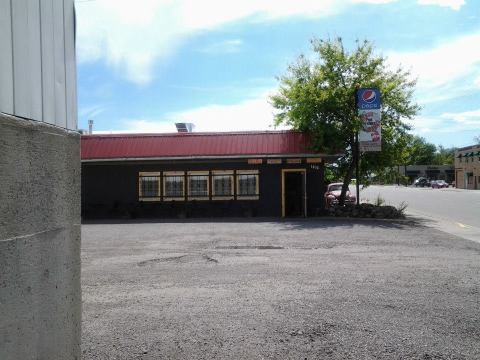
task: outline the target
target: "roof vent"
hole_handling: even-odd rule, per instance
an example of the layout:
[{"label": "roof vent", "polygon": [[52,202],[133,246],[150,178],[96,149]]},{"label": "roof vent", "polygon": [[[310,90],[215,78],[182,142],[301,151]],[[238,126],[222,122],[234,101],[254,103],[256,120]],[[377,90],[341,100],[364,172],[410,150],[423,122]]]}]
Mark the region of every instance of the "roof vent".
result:
[{"label": "roof vent", "polygon": [[189,123],[175,123],[176,128],[179,133],[188,133],[193,131],[194,125],[195,124]]}]

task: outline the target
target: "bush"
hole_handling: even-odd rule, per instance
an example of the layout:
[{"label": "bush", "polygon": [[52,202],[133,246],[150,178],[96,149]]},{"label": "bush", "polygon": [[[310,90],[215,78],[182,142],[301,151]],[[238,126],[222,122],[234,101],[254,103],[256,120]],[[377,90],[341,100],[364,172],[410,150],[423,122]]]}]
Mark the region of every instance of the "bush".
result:
[{"label": "bush", "polygon": [[364,218],[393,219],[401,219],[405,218],[404,212],[408,204],[403,203],[397,208],[393,206],[387,205],[379,205],[373,204],[363,203],[359,205],[350,204],[343,206],[339,206],[337,205],[332,207],[327,210],[329,216],[341,217]]},{"label": "bush", "polygon": [[379,195],[381,194],[378,194],[376,199],[375,200],[374,204],[377,206],[381,206],[385,204],[385,200]]}]

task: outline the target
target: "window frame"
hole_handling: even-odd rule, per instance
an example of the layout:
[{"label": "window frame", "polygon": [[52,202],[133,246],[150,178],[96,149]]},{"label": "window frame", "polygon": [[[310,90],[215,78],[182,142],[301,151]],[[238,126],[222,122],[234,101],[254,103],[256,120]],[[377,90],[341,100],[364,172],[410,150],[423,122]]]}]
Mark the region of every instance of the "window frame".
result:
[{"label": "window frame", "polygon": [[[236,196],[237,200],[259,200],[260,195],[259,190],[259,170],[237,170],[235,176],[236,174]],[[254,175],[256,179],[255,188],[256,193],[255,195],[247,194],[249,195],[244,195],[240,194],[240,177],[243,175]]]},{"label": "window frame", "polygon": [[[163,174],[162,178],[163,182],[163,200],[166,201],[185,201],[186,189],[186,181],[185,171],[164,171]],[[166,187],[167,181],[165,179],[169,177],[182,177],[183,181],[182,191],[182,195],[180,196],[171,196],[167,195]]]},{"label": "window frame", "polygon": [[[211,199],[210,198],[210,176],[209,171],[188,171],[186,175],[186,179],[187,181],[186,185],[187,193],[187,199],[190,200],[202,200],[202,201]],[[191,195],[190,181],[190,177],[194,177],[195,176],[204,176],[206,177],[207,189],[207,194],[204,196]]]},{"label": "window frame", "polygon": [[[235,178],[234,180],[235,175],[233,174],[235,174],[234,170],[213,170],[211,173],[212,189],[211,194],[212,192],[212,200],[233,200],[235,195]],[[218,176],[227,176],[230,178],[231,186],[231,194],[229,195],[216,195],[215,192],[215,177]]]},{"label": "window frame", "polygon": [[[150,202],[161,201],[162,192],[162,188],[161,184],[162,184],[161,172],[157,171],[159,172],[139,172],[138,175],[138,201],[146,202]],[[156,177],[158,178],[158,182],[157,186],[158,196],[151,197],[149,196],[143,196],[142,187],[142,178],[146,178],[148,177]]]}]

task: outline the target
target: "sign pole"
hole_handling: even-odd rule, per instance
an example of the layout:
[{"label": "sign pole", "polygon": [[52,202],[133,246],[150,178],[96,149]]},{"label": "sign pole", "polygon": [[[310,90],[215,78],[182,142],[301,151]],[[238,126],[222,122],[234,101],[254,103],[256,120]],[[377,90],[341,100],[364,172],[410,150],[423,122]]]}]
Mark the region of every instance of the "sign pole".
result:
[{"label": "sign pole", "polygon": [[355,158],[356,176],[356,201],[357,205],[360,205],[360,201],[359,184],[360,179],[359,176],[359,160],[360,156],[359,145],[359,140],[358,131],[356,131],[355,136],[355,150],[356,154]]}]

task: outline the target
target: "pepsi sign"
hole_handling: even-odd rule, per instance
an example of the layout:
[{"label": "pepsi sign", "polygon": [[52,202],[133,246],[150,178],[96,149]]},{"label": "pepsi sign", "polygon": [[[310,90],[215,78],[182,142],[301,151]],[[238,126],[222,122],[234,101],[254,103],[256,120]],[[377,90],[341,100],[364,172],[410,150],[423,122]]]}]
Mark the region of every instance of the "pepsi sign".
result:
[{"label": "pepsi sign", "polygon": [[380,90],[373,88],[362,88],[357,90],[357,109],[380,109],[381,102],[380,99]]}]

